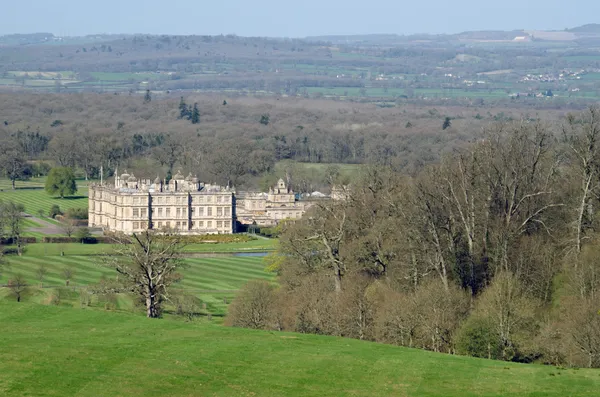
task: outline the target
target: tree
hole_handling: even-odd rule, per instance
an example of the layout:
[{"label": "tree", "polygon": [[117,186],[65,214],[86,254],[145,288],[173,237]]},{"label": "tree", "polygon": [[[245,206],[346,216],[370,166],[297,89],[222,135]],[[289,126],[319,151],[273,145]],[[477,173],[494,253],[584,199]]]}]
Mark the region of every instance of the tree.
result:
[{"label": "tree", "polygon": [[18,303],[20,302],[23,294],[27,289],[27,285],[25,279],[22,274],[16,274],[13,278],[8,281],[8,286],[11,291],[16,298]]},{"label": "tree", "polygon": [[37,278],[40,282],[40,288],[43,288],[43,283],[48,271],[45,265],[43,264],[39,266],[36,271],[36,276]]},{"label": "tree", "polygon": [[275,290],[272,284],[263,280],[254,280],[249,282],[242,288],[229,308],[228,321],[232,326],[259,329],[264,329],[268,327],[271,322],[274,299],[275,299]]},{"label": "tree", "polygon": [[192,116],[189,113],[187,104],[186,103],[184,100],[183,95],[180,99],[179,108],[179,118],[182,119],[188,119]]},{"label": "tree", "polygon": [[151,93],[149,89],[147,89],[145,94],[144,97],[144,103],[150,103],[152,99],[151,97]]},{"label": "tree", "polygon": [[67,218],[62,222],[61,227],[63,231],[67,236],[67,237],[71,237],[76,230],[75,222],[72,220]]},{"label": "tree", "polygon": [[194,103],[193,110],[192,110],[190,119],[192,124],[198,124],[200,121],[200,114],[197,103]]},{"label": "tree", "polygon": [[75,232],[75,236],[80,242],[84,242],[87,239],[91,237],[91,233],[88,227],[79,227]]},{"label": "tree", "polygon": [[17,247],[17,251],[20,256],[22,253],[22,242],[21,240],[24,205],[10,201],[5,203],[0,202],[0,235],[6,228],[8,231],[8,236]]},{"label": "tree", "polygon": [[443,127],[442,125],[443,130],[445,130],[450,127],[451,127],[451,119],[450,117],[446,117],[443,123]]},{"label": "tree", "polygon": [[62,271],[63,278],[65,279],[66,286],[69,286],[70,281],[71,281],[74,276],[75,272],[73,268],[69,266],[66,266]]},{"label": "tree", "polygon": [[16,189],[15,182],[17,180],[27,180],[31,175],[30,168],[27,166],[25,154],[18,143],[13,140],[9,140],[0,146],[0,171],[12,182],[12,189]]},{"label": "tree", "polygon": [[56,167],[51,170],[46,181],[45,190],[52,195],[59,194],[61,199],[62,198],[67,195],[72,195],[77,192],[77,188],[73,171],[71,168],[63,167]]},{"label": "tree", "polygon": [[115,250],[114,254],[107,257],[105,263],[116,270],[127,289],[139,295],[145,303],[147,318],[160,318],[163,303],[169,299],[169,287],[175,282],[179,281],[181,276],[178,271],[184,264],[181,260],[181,253],[183,246],[180,236],[173,234],[159,234],[150,230],[129,237],[123,237]]},{"label": "tree", "polygon": [[563,141],[568,147],[567,157],[571,166],[567,172],[573,172],[571,180],[576,181],[576,191],[568,195],[574,198],[571,208],[575,219],[573,223],[574,237],[573,245],[577,256],[581,251],[585,233],[593,227],[595,198],[597,198],[600,192],[600,108],[590,107],[586,112],[581,114],[580,119],[573,115],[567,116],[567,122],[563,127]]},{"label": "tree", "polygon": [[260,120],[260,124],[264,125],[268,125],[270,122],[270,115],[268,114],[262,114]]}]

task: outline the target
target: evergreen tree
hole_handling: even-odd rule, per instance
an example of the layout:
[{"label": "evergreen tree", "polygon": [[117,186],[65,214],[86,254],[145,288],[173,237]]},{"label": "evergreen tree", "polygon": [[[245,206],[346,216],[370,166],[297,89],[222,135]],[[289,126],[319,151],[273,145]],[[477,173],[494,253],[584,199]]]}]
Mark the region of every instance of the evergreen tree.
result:
[{"label": "evergreen tree", "polygon": [[179,107],[180,113],[179,118],[181,119],[188,118],[188,109],[187,105],[184,100],[183,95],[180,100]]},{"label": "evergreen tree", "polygon": [[451,127],[451,121],[450,117],[446,117],[443,124],[443,130],[447,129],[447,128]]},{"label": "evergreen tree", "polygon": [[198,124],[200,121],[200,114],[198,108],[197,103],[195,103],[193,109],[191,113],[191,120],[192,124]]}]

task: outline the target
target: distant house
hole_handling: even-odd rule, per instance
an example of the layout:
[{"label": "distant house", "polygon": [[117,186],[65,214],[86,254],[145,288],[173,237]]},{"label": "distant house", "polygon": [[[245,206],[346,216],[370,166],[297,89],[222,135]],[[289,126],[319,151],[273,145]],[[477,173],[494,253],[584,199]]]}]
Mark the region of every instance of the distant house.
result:
[{"label": "distant house", "polygon": [[518,42],[526,42],[530,41],[530,36],[518,36],[514,38],[513,41]]}]

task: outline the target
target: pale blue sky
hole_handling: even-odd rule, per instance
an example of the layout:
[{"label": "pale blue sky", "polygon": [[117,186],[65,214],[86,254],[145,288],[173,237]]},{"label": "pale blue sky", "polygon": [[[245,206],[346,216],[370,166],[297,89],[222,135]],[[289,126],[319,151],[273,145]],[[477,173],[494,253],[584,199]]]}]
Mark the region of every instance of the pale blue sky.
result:
[{"label": "pale blue sky", "polygon": [[400,0],[371,1],[339,0],[212,0],[103,0],[99,1],[79,0],[0,0],[0,34],[42,32],[49,32],[59,35],[80,35],[96,33],[205,34],[237,34],[243,36],[303,37],[309,35],[382,33],[410,34],[415,33],[455,33],[468,30],[560,29],[600,21],[600,0],[453,0],[404,1]]}]

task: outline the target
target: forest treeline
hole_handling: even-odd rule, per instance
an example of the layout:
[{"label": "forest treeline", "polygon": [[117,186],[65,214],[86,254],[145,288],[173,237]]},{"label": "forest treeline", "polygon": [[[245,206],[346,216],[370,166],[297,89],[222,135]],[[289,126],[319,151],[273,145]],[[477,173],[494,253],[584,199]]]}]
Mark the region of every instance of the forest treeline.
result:
[{"label": "forest treeline", "polygon": [[[267,99],[216,95],[188,96],[155,96],[149,90],[145,96],[98,94],[0,94],[0,128],[2,169],[4,174],[15,181],[34,175],[43,175],[52,165],[75,168],[88,178],[98,178],[101,166],[105,177],[112,175],[116,168],[126,169],[140,177],[166,176],[176,168],[197,174],[202,181],[258,188],[263,177],[272,173],[276,163],[283,161],[318,163],[367,163],[391,166],[399,170],[414,172],[424,165],[439,160],[440,155],[480,138],[483,127],[495,120],[527,119],[532,121],[541,118],[554,120],[563,115],[559,112],[520,113],[504,109],[489,110],[442,107],[423,108],[412,106],[385,108],[367,104],[291,98]],[[298,181],[297,185],[311,185]]]},{"label": "forest treeline", "polygon": [[319,204],[300,221],[281,225],[280,248],[268,257],[269,269],[279,274],[280,287],[264,282],[250,282],[230,306],[228,324],[236,326],[335,335],[479,357],[570,366],[600,367],[600,256],[598,227],[600,203],[600,109],[592,108],[583,113],[568,116],[558,124],[529,121],[495,123],[487,127],[481,140],[446,155],[437,164],[427,166],[413,176],[403,175],[390,167],[366,166],[362,176],[345,190],[345,200]]}]

